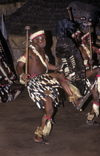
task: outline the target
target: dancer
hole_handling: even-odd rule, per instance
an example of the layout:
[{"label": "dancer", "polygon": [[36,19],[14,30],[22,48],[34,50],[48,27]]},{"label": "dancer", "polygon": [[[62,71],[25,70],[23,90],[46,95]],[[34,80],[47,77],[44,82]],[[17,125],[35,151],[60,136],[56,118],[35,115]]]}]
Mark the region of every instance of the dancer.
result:
[{"label": "dancer", "polygon": [[[41,121],[41,125],[36,129],[35,133],[35,137],[32,141],[44,144],[49,144],[49,142],[45,140],[44,140],[43,136],[49,135],[50,131],[51,128],[47,129],[48,125],[51,127],[52,123],[52,117],[54,110],[53,106],[57,106],[59,103],[59,90],[57,89],[61,88],[65,90],[64,91],[70,96],[73,96],[73,94],[69,86],[70,84],[71,83],[67,83],[67,81],[63,73],[56,72],[50,73],[48,73],[48,70],[52,70],[56,71],[57,69],[55,66],[49,63],[47,55],[46,56],[44,48],[46,45],[45,34],[44,30],[36,30],[30,37],[30,42],[32,43],[29,47],[29,60],[28,58],[29,64],[28,73],[30,74],[25,74],[23,70],[24,65],[26,61],[26,53],[18,59],[17,69],[18,75],[19,73],[20,81],[21,83],[25,83],[25,80],[29,81],[28,82],[27,88],[29,93],[29,95],[34,102],[35,102],[39,109],[43,108],[45,111]],[[79,103],[81,99],[84,101],[79,92],[78,96],[81,98],[79,99],[78,100]],[[77,102],[77,97],[74,97],[74,101],[75,99]],[[28,80],[27,78],[28,76]]]},{"label": "dancer", "polygon": [[[96,122],[93,120],[94,119],[95,113],[97,117],[99,115],[99,95],[98,95],[98,91],[97,88],[94,87],[97,87],[97,81],[95,81],[96,76],[98,78],[100,74],[100,68],[95,68],[95,69],[92,69],[92,73],[91,70],[88,65],[88,70],[86,70],[86,83],[88,87],[85,87],[84,94],[86,94],[86,92],[88,91],[88,88],[92,94],[93,96],[93,106],[91,112],[89,112],[87,118],[86,122],[88,125],[97,125],[98,127],[99,123]],[[81,52],[80,55],[81,56],[81,53],[82,53],[82,56],[83,56],[83,60],[81,60],[83,63],[85,62],[84,60],[86,59],[86,58],[89,59],[86,49],[83,50],[81,43],[80,46],[78,46],[80,42],[79,40],[79,37],[81,33],[79,30],[77,30],[77,26],[76,23],[68,20],[64,19],[59,22],[59,32],[60,32],[60,34],[62,34],[63,38],[65,39],[66,38],[70,37],[70,38],[73,37],[74,38],[74,41],[76,43],[76,41],[79,41],[79,42],[77,42],[77,45],[80,50],[80,52]],[[85,39],[85,36],[82,37],[82,43],[83,43],[83,41]],[[92,65],[93,61],[92,60],[89,61],[90,62],[90,66]],[[75,56],[79,55],[79,53],[76,53],[76,52],[74,53]],[[68,52],[68,50],[66,49],[66,52]],[[85,56],[83,56],[84,54],[86,54]],[[84,50],[85,50],[85,53],[84,53]],[[88,35],[86,35],[87,37]],[[65,50],[63,50],[65,52]],[[67,41],[66,44],[67,44]],[[59,46],[59,43],[58,46]],[[65,45],[63,44],[65,46]],[[57,51],[57,52],[59,52]],[[89,78],[87,79],[87,78]],[[63,30],[63,31],[62,31]],[[88,40],[89,41],[89,40]],[[87,42],[86,42],[87,43]],[[72,45],[71,45],[72,46]],[[70,50],[71,51],[71,50]],[[88,50],[89,51],[89,50]],[[62,52],[62,51],[61,51]],[[71,52],[70,52],[71,53]],[[71,55],[71,54],[70,54]],[[67,57],[67,56],[66,56]],[[92,63],[91,63],[92,62]],[[64,66],[64,65],[63,65]],[[87,66],[87,65],[86,66]],[[67,73],[67,72],[66,72]],[[87,89],[86,88],[87,88]],[[87,90],[87,91],[86,90]],[[92,117],[91,117],[92,116]]]},{"label": "dancer", "polygon": [[21,93],[24,88],[24,85],[16,83],[17,79],[17,78],[13,72],[11,70],[8,64],[7,63],[7,58],[4,50],[3,47],[2,43],[0,41],[0,102],[8,102],[13,100],[17,98],[17,96]]},{"label": "dancer", "polygon": [[[75,41],[82,55],[84,62],[84,64],[86,68],[86,76],[93,85],[91,85],[92,90],[91,90],[93,97],[92,108],[90,112],[88,112],[86,122],[89,125],[93,125],[100,126],[100,124],[95,121],[94,122],[94,117],[97,116],[98,118],[99,112],[99,107],[100,103],[99,105],[100,89],[100,67],[98,63],[100,62],[98,61],[92,60],[90,57],[90,45],[89,32],[85,34],[84,34],[80,31],[77,32],[79,33],[72,34],[73,39],[75,39]],[[99,59],[100,52],[100,48],[95,46],[96,45],[92,45],[92,53],[93,57],[96,53],[97,56],[97,59]],[[95,64],[96,62],[96,66]]]}]

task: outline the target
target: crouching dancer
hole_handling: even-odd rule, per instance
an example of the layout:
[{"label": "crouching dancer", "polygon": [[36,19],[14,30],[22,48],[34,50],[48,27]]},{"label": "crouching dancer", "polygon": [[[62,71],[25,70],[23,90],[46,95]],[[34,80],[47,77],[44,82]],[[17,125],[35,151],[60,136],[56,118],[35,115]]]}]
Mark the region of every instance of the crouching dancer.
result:
[{"label": "crouching dancer", "polygon": [[[44,108],[45,112],[45,113],[42,118],[40,127],[37,127],[35,134],[34,142],[36,142],[44,144],[49,144],[49,142],[45,140],[44,140],[43,136],[49,135],[52,123],[52,116],[54,111],[54,107],[52,106],[55,106],[59,104],[59,93],[58,89],[59,87],[63,88],[66,93],[70,96],[72,96],[72,93],[63,74],[64,73],[56,73],[58,72],[50,73],[48,75],[48,69],[53,70],[57,70],[55,66],[50,64],[49,63],[47,55],[46,56],[44,48],[46,45],[45,34],[43,30],[41,30],[33,33],[30,37],[30,42],[32,42],[33,43],[29,46],[29,50],[28,65],[29,63],[28,69],[29,67],[28,72],[30,74],[24,74],[23,69],[24,65],[26,61],[26,54],[25,54],[18,59],[17,69],[18,75],[19,73],[20,81],[21,83],[25,83],[25,79],[28,81],[27,88],[29,93],[29,95],[39,108]],[[28,76],[29,78],[28,80],[27,79],[27,78]]]}]

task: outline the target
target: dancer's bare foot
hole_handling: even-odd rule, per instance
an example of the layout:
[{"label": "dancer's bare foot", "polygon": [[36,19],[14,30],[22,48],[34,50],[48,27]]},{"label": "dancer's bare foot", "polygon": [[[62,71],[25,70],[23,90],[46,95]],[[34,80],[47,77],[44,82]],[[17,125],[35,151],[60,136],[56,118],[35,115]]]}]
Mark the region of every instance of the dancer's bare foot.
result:
[{"label": "dancer's bare foot", "polygon": [[74,104],[77,110],[80,110],[81,108],[87,100],[91,94],[92,93],[89,93],[87,94],[81,98],[77,99],[78,100],[74,101]]},{"label": "dancer's bare foot", "polygon": [[36,135],[34,139],[33,138],[33,142],[43,144],[49,145],[49,142],[46,140]]}]

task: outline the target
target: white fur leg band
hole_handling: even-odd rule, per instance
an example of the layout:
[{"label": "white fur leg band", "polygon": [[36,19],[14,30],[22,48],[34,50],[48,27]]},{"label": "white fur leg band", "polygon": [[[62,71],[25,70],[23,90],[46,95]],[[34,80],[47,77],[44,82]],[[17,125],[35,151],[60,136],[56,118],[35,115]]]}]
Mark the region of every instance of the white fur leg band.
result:
[{"label": "white fur leg band", "polygon": [[97,79],[98,89],[99,94],[100,92],[100,75],[97,75]]},{"label": "white fur leg band", "polygon": [[97,117],[98,117],[99,113],[99,103],[93,103],[93,109]]},{"label": "white fur leg band", "polygon": [[47,120],[47,121],[44,127],[43,132],[43,136],[48,136],[50,133],[52,126],[52,122],[53,124],[52,120],[53,119],[46,116]]}]

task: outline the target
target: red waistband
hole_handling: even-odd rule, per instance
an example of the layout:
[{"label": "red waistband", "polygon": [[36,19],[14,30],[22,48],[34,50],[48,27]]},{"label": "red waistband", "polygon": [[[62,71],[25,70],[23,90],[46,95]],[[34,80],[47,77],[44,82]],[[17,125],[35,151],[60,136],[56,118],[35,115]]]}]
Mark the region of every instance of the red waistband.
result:
[{"label": "red waistband", "polygon": [[98,74],[95,79],[98,79],[96,78],[100,77],[100,75]]},{"label": "red waistband", "polygon": [[28,78],[32,78],[38,75],[34,73],[34,75],[32,75]]}]

